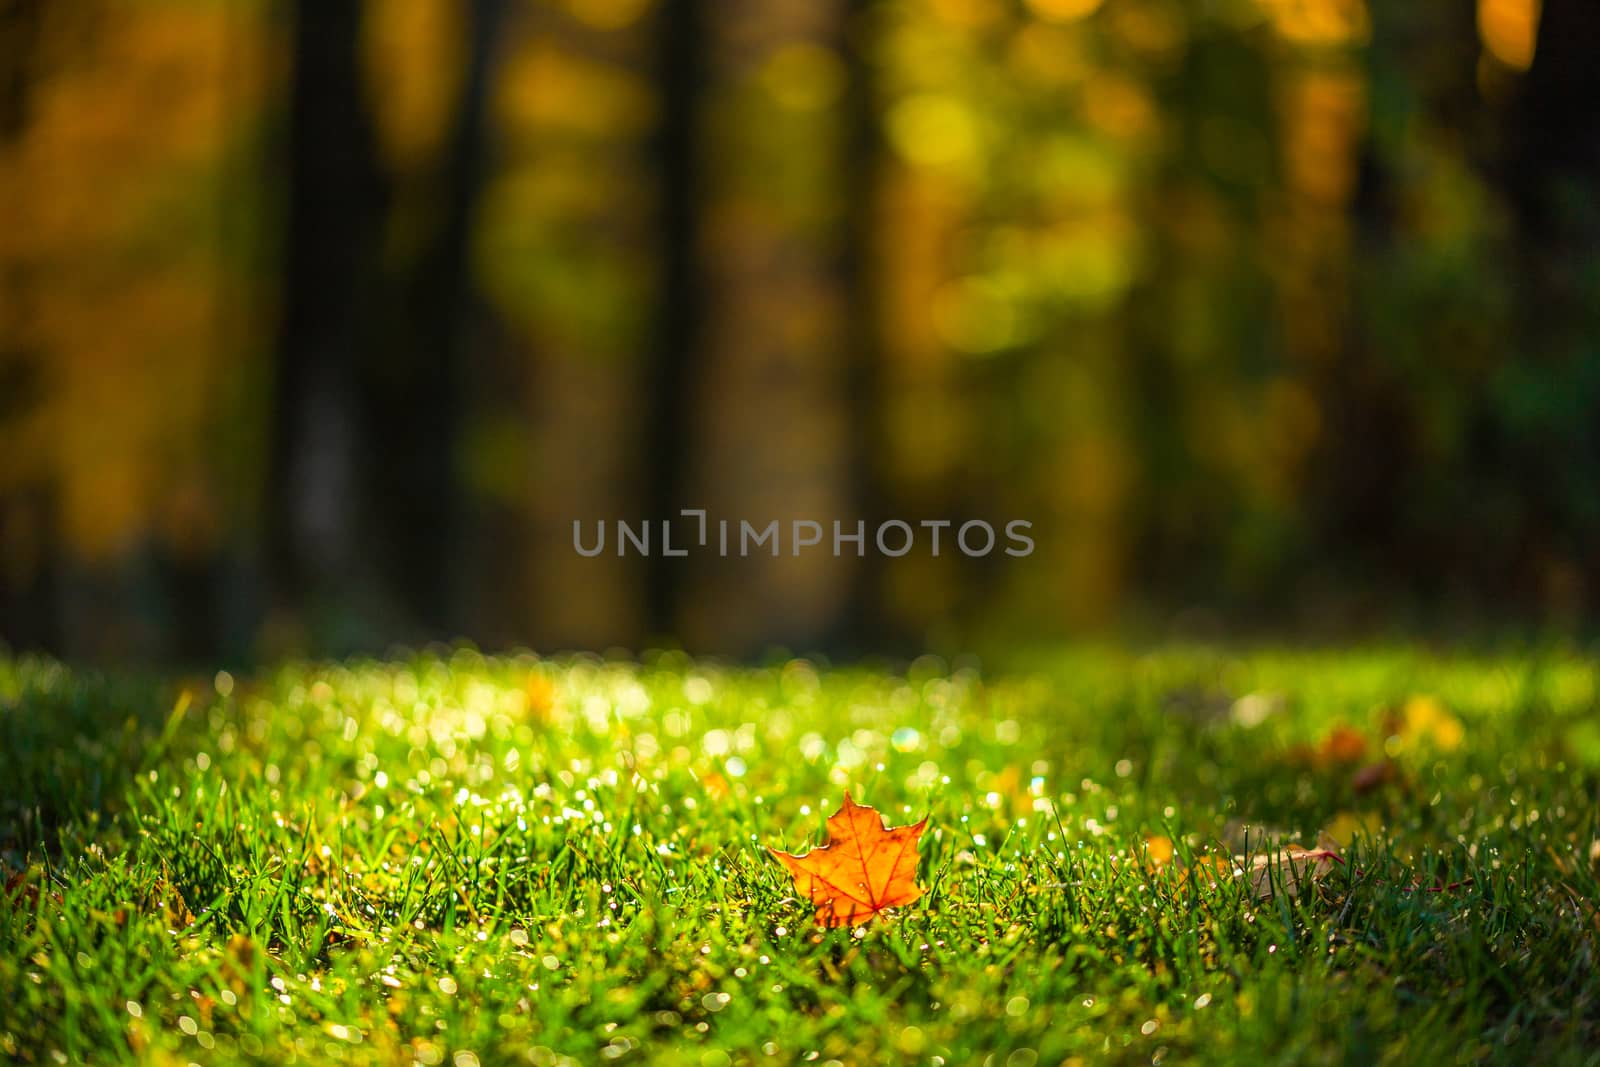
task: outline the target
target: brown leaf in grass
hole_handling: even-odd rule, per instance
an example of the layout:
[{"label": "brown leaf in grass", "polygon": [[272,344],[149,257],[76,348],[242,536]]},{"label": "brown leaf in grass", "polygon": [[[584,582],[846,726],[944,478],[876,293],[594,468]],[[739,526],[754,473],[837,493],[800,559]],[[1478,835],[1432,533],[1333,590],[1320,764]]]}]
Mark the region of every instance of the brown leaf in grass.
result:
[{"label": "brown leaf in grass", "polygon": [[7,897],[31,907],[37,905],[39,898],[39,890],[35,880],[30,876],[34,873],[29,869],[14,872],[5,882],[4,892]]},{"label": "brown leaf in grass", "polygon": [[1271,898],[1279,891],[1292,898],[1311,889],[1336,865],[1344,862],[1338,853],[1337,844],[1325,835],[1320,835],[1315,849],[1293,844],[1273,852],[1249,856],[1199,855],[1178,876],[1178,885],[1183,886],[1192,878],[1201,885],[1212,886],[1239,879],[1246,880],[1252,895],[1259,899]]},{"label": "brown leaf in grass", "polygon": [[1320,761],[1327,763],[1357,763],[1365,757],[1367,749],[1367,739],[1358,731],[1344,722],[1334,726],[1319,744],[1317,752]]},{"label": "brown leaf in grass", "polygon": [[[1343,863],[1334,842],[1324,834],[1319,837],[1318,847],[1310,849],[1294,844],[1273,852],[1250,857],[1248,873],[1253,894],[1260,899],[1272,898],[1280,891],[1292,899],[1311,889],[1337,864]],[[1245,863],[1241,857],[1237,862]]]},{"label": "brown leaf in grass", "polygon": [[1358,795],[1370,792],[1396,779],[1396,768],[1392,761],[1386,759],[1363,766],[1352,775],[1351,784],[1354,792]]}]

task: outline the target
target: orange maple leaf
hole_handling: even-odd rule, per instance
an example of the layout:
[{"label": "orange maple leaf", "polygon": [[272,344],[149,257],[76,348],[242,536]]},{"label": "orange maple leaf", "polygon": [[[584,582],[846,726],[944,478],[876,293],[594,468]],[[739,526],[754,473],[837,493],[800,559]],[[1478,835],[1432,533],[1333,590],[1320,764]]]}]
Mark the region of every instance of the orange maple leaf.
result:
[{"label": "orange maple leaf", "polygon": [[911,903],[923,892],[915,883],[918,840],[926,827],[927,817],[912,826],[889,828],[873,807],[857,805],[847,792],[839,810],[826,821],[830,842],[798,856],[769,847],[769,851],[791,871],[797,893],[808,898],[816,908],[816,922],[828,928],[855,926],[887,909]]}]

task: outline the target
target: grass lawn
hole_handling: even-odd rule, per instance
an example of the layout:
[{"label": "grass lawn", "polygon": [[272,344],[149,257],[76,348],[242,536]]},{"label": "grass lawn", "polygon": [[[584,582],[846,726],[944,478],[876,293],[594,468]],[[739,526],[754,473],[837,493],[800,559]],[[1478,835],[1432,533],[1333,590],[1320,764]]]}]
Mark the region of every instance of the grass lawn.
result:
[{"label": "grass lawn", "polygon": [[[58,1062],[684,1063],[1254,1063],[1600,1063],[1599,722],[1595,665],[1570,651],[1459,659],[1406,650],[1320,654],[1170,649],[1143,655],[1111,650],[1065,652],[1007,674],[921,660],[902,673],[819,668],[802,661],[739,669],[663,655],[644,664],[447,654],[389,662],[295,665],[253,678],[111,678],[37,661],[0,659],[0,865],[0,1061]],[[815,843],[846,789],[897,825],[930,818],[920,846],[921,900],[856,929],[822,930],[767,845],[798,852]],[[1327,831],[1340,845],[1321,877],[1277,850]]]}]

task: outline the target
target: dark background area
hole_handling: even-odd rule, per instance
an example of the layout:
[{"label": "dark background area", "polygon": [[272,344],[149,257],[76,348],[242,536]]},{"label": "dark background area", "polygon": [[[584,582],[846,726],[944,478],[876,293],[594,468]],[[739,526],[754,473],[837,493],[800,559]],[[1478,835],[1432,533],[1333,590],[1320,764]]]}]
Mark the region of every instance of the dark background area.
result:
[{"label": "dark background area", "polygon": [[[745,656],[775,643],[852,654],[1043,640],[1094,631],[1319,636],[1586,627],[1600,586],[1600,8],[1588,0],[1207,0],[416,0],[408,3],[0,0],[0,640],[76,657],[204,662],[464,637],[490,647],[599,648],[661,642]],[[1039,550],[1028,559],[940,557],[579,558],[571,522],[663,517],[686,505],[736,520],[1030,519]]]}]

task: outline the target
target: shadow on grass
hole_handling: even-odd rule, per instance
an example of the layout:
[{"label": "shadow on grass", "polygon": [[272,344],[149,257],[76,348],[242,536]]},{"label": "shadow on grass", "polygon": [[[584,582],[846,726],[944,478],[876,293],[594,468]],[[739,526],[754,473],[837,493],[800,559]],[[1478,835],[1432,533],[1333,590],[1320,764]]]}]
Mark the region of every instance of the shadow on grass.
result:
[{"label": "shadow on grass", "polygon": [[90,831],[126,805],[134,777],[147,773],[172,747],[189,701],[182,685],[148,676],[87,671],[36,658],[0,659],[0,750],[5,753],[5,780],[0,792],[0,858],[13,867],[24,866],[29,855],[56,855],[73,843],[61,839],[70,828]]}]

